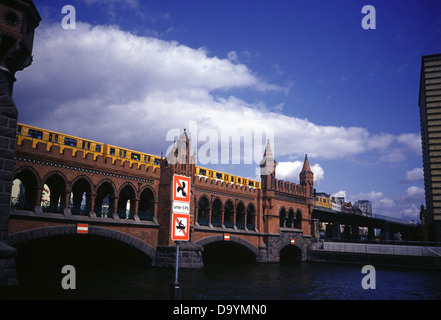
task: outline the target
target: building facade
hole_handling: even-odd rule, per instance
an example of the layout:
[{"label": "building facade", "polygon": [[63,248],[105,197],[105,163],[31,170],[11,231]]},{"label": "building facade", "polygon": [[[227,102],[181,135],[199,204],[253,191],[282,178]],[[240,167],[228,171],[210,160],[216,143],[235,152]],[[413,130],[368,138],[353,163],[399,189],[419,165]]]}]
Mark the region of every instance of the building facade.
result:
[{"label": "building facade", "polygon": [[425,192],[428,235],[430,240],[435,241],[441,241],[441,54],[437,54],[422,57],[420,85],[419,100],[421,131]]}]

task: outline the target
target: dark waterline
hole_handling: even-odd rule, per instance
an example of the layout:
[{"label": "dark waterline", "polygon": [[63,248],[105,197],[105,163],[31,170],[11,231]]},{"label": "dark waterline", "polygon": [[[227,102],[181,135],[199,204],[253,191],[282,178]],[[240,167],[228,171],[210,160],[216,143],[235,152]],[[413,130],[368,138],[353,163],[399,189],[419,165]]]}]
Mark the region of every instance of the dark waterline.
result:
[{"label": "dark waterline", "polygon": [[[441,270],[416,270],[401,268],[389,268],[376,266],[376,289],[366,290],[361,287],[362,279],[367,275],[361,273],[362,265],[341,264],[318,262],[299,262],[275,264],[262,264],[249,261],[250,256],[239,247],[223,246],[207,246],[204,250],[204,267],[200,269],[179,269],[179,279],[182,289],[182,299],[193,300],[315,300],[322,299],[345,300],[349,299],[364,300],[372,299],[377,300],[441,300]],[[151,259],[133,248],[112,239],[103,239],[91,235],[87,237],[65,236],[55,236],[31,241],[17,247],[18,255],[16,260],[19,286],[0,290],[0,299],[83,299],[106,300],[112,299],[125,300],[168,300],[170,296],[170,287],[174,280],[174,269],[168,269],[151,267]],[[64,290],[60,284],[66,275],[61,272],[64,265],[72,265],[75,269],[76,290]],[[286,252],[285,256],[295,256],[295,252]],[[243,259],[241,263],[231,262]]]},{"label": "dark waterline", "polygon": [[[399,269],[376,267],[376,289],[366,290],[362,288],[361,281],[365,275],[361,273],[361,266],[354,265],[303,262],[294,264],[265,264],[249,263],[208,265],[199,270],[183,269],[179,270],[179,279],[182,289],[182,298],[189,300],[291,300],[295,299],[308,300],[328,299],[337,300],[437,300],[441,298],[441,272],[433,271]],[[174,270],[138,266],[134,267],[93,268],[76,270],[76,290],[63,290],[61,287],[62,271],[54,278],[40,269],[40,276],[27,278],[26,283],[0,295],[1,299],[91,299],[106,300],[110,299],[129,300],[165,300],[170,298],[170,286],[174,279]]]}]

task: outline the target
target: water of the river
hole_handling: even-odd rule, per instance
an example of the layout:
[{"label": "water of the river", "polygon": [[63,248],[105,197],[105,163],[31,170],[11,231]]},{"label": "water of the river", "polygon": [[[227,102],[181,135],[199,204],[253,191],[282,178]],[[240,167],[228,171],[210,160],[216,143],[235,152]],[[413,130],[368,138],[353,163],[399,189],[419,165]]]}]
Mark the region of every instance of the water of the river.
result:
[{"label": "water of the river", "polygon": [[[441,299],[441,272],[379,267],[375,267],[375,279],[376,289],[364,290],[361,284],[363,277],[367,275],[361,273],[362,266],[355,265],[303,262],[295,264],[263,264],[251,263],[206,265],[202,270],[179,269],[179,278],[182,288],[182,298],[193,300],[219,299],[232,300],[245,300],[328,299],[376,299],[398,299],[402,300]],[[148,300],[157,299],[162,300],[170,298],[170,286],[174,279],[173,270],[140,266],[134,267],[75,269],[76,290],[65,290],[61,288],[61,281],[65,275],[60,272],[48,280],[48,274],[40,269],[37,277],[28,277],[25,284],[7,293],[3,293],[0,298],[53,299],[144,299]]]}]

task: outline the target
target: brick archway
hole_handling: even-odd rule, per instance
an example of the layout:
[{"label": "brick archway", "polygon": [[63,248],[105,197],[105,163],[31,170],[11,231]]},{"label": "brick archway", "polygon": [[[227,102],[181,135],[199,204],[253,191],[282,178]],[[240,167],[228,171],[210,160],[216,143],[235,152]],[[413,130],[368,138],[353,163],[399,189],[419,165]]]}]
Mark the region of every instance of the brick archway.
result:
[{"label": "brick archway", "polygon": [[[252,252],[256,257],[256,260],[259,256],[259,250],[249,242],[239,237],[233,236],[230,235],[230,242],[234,242],[243,246]],[[211,236],[197,241],[194,243],[202,247],[215,242],[221,242],[225,241],[223,235],[219,235],[215,236]]]},{"label": "brick archway", "polygon": [[[64,235],[71,235],[76,234],[76,226],[58,226],[54,227],[49,227],[30,230],[13,234],[9,236],[9,245],[15,247],[19,244],[29,241],[53,236]],[[156,254],[156,250],[146,243],[134,237],[124,233],[109,229],[91,226],[88,229],[88,234],[114,239],[133,247],[137,249],[146,255],[154,261]]]}]

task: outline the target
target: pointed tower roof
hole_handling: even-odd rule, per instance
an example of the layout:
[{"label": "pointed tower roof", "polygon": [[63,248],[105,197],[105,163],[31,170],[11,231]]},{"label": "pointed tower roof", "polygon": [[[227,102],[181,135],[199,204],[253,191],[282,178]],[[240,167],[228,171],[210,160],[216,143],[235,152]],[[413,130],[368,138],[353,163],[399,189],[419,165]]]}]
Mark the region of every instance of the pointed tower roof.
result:
[{"label": "pointed tower roof", "polygon": [[276,165],[276,161],[274,159],[273,153],[271,148],[269,139],[268,138],[266,147],[264,153],[263,158],[260,163],[261,173],[261,175],[265,175],[272,174],[275,176]]},{"label": "pointed tower roof", "polygon": [[305,159],[303,165],[302,172],[312,172],[312,171],[310,167],[309,161],[307,157],[307,154],[305,154]]},{"label": "pointed tower roof", "polygon": [[265,157],[269,158],[273,158],[273,155],[272,150],[270,145],[270,141],[268,138],[267,142],[263,157],[265,158]]}]

